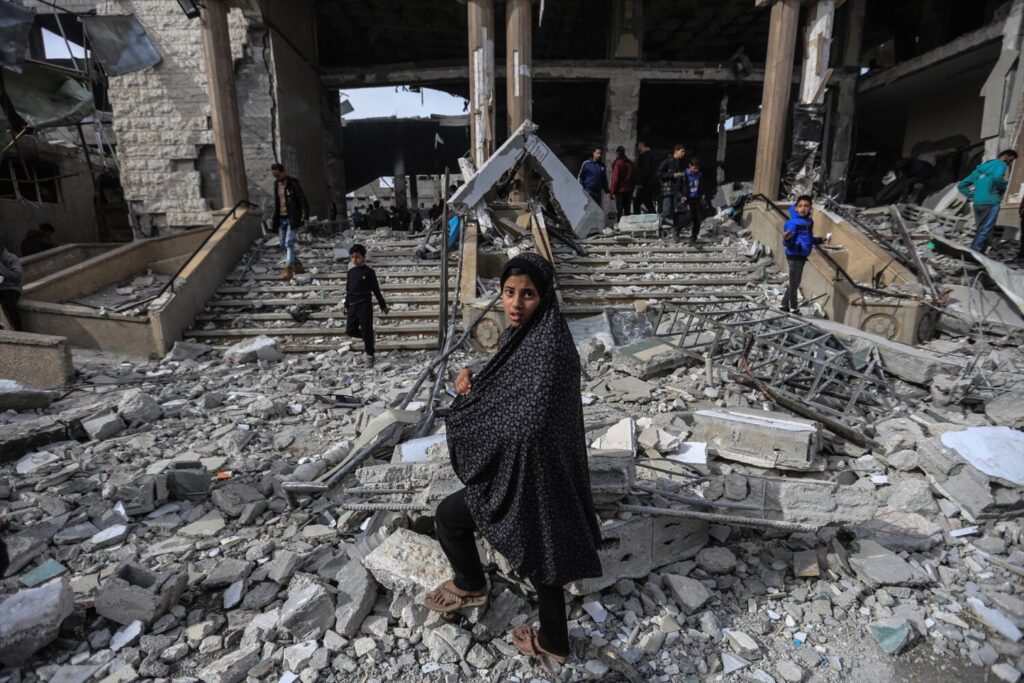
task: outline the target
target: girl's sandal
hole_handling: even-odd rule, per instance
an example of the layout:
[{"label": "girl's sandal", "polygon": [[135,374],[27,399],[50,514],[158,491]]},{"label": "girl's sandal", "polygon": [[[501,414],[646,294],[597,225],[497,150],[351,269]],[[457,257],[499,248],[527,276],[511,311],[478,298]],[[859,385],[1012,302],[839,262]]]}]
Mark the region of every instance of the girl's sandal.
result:
[{"label": "girl's sandal", "polygon": [[540,644],[538,630],[527,626],[518,626],[511,631],[513,645],[524,655],[537,658],[545,669],[549,671],[555,671],[555,664],[561,665],[567,661],[567,656],[553,654],[543,649]]},{"label": "girl's sandal", "polygon": [[443,613],[451,613],[461,609],[481,606],[487,603],[488,597],[486,588],[480,593],[455,592],[461,590],[456,587],[451,579],[443,583],[426,595],[423,605],[432,611]]}]

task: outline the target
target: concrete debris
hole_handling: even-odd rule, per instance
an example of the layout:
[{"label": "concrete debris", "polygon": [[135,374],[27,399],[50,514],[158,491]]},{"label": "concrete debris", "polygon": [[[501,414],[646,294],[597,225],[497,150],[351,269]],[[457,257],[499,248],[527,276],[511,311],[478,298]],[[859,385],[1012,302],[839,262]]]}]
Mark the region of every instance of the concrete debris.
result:
[{"label": "concrete debris", "polygon": [[0,411],[10,410],[22,411],[46,408],[51,404],[58,395],[56,392],[34,389],[26,386],[14,380],[8,379],[0,379]]},{"label": "concrete debris", "polygon": [[74,610],[74,598],[67,580],[59,580],[34,588],[25,589],[0,601],[0,613],[3,617],[0,621],[0,663],[7,667],[19,667],[30,661],[34,654],[56,638],[63,622]]},{"label": "concrete debris", "polygon": [[819,426],[811,421],[782,414],[738,408],[730,410],[699,410],[694,413],[694,436],[697,440],[707,442],[711,451],[719,457],[769,469],[800,470],[824,469],[825,462],[817,457],[821,439]]},{"label": "concrete debris", "polygon": [[[509,628],[537,622],[532,590],[485,541],[481,543],[490,581],[489,605],[443,619],[423,608],[422,597],[452,574],[432,532],[431,510],[461,485],[451,467],[441,420],[418,430],[430,403],[428,380],[402,411],[402,401],[432,352],[378,350],[377,367],[367,372],[348,341],[283,358],[275,336],[236,345],[180,343],[163,359],[75,358],[82,389],[21,412],[0,409],[0,508],[10,565],[0,584],[0,614],[32,591],[56,591],[11,622],[0,617],[0,654],[15,636],[22,680],[131,682],[138,680],[311,683],[315,680],[552,680],[508,644]],[[742,364],[728,367],[677,353],[673,336],[633,338],[663,301],[683,296],[690,267],[709,269],[750,249],[750,233],[726,222],[708,229],[740,246],[695,254],[680,246],[671,272],[641,243],[607,235],[587,244],[587,258],[609,273],[592,273],[570,262],[559,281],[569,315],[577,315],[573,284],[604,284],[626,304],[587,303],[587,314],[608,308],[578,341],[592,493],[601,519],[603,576],[567,586],[572,649],[579,659],[565,679],[674,681],[722,678],[756,681],[853,680],[891,669],[890,653],[925,652],[943,672],[948,660],[1000,681],[1019,677],[1024,608],[1018,568],[1024,565],[1024,499],[1012,456],[1024,401],[1014,383],[1024,368],[1020,349],[986,335],[984,345],[945,335],[912,349],[841,329],[852,340],[842,354],[861,370],[874,363],[884,381],[866,388],[862,443],[829,426],[850,392],[826,390],[811,401],[824,419],[793,416],[774,388],[745,384]],[[329,489],[284,498],[284,483],[304,483],[311,489],[388,429],[393,437]],[[325,259],[336,245],[311,241],[306,269],[323,268],[309,285],[332,288]],[[244,302],[257,324],[272,329],[295,323],[270,320],[274,307],[255,297]],[[384,285],[395,284],[375,245],[384,238],[367,234]],[[459,349],[449,371],[479,358]],[[771,268],[756,280],[770,291],[778,286]],[[417,305],[398,301],[391,313],[419,313]],[[449,372],[435,407],[448,406]],[[644,280],[675,281],[664,294]],[[684,515],[627,512],[625,505]],[[635,264],[651,273],[617,276]],[[228,317],[211,307],[205,319]]]}]

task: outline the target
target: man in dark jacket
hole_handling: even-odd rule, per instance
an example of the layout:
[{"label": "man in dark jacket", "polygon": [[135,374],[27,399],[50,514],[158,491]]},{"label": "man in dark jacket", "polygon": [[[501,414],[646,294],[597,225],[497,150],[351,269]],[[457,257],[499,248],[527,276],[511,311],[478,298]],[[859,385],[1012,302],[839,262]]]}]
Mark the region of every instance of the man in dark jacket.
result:
[{"label": "man in dark jacket", "polygon": [[0,243],[0,304],[7,319],[15,331],[22,331],[22,326],[18,304],[22,290],[23,273],[20,259]]},{"label": "man in dark jacket", "polygon": [[680,180],[682,178],[685,167],[684,161],[686,153],[685,144],[676,144],[671,155],[667,156],[660,164],[656,174],[660,183],[661,197],[661,209],[660,213],[662,222],[666,224],[672,224],[675,211],[675,202]]},{"label": "man in dark jacket", "polygon": [[602,201],[602,193],[609,193],[609,186],[605,168],[602,159],[603,148],[598,146],[593,149],[591,158],[586,160],[581,167],[578,177],[580,184],[590,197],[601,207]]},{"label": "man in dark jacket", "polygon": [[279,233],[281,245],[285,252],[285,262],[282,276],[282,280],[291,280],[294,274],[300,274],[305,272],[304,266],[298,258],[295,243],[298,230],[309,225],[309,209],[307,200],[298,180],[288,175],[283,165],[275,162],[271,167],[271,172],[274,178],[274,195],[275,201],[273,221],[273,228]]},{"label": "man in dark jacket", "polygon": [[638,214],[642,212],[653,213],[657,212],[656,201],[658,189],[657,171],[651,150],[647,146],[645,142],[641,141],[637,143],[637,155],[634,167],[635,195],[633,211]]},{"label": "man in dark jacket", "polygon": [[623,215],[629,215],[633,192],[635,184],[634,177],[634,163],[626,156],[624,146],[619,146],[616,150],[616,158],[612,166],[611,194],[614,198],[616,206],[616,220],[621,219]]}]

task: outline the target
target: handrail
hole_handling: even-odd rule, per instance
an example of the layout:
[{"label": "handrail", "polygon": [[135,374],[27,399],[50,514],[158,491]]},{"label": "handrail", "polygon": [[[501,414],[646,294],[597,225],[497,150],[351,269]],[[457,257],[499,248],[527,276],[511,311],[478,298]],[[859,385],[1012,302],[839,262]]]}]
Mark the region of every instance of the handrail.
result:
[{"label": "handrail", "polygon": [[[846,282],[859,291],[885,297],[889,297],[909,300],[922,301],[920,297],[901,292],[876,289],[856,282],[832,256],[818,245],[814,245],[817,250]],[[773,200],[760,193],[752,195],[750,199],[763,199],[766,205],[772,208],[781,216],[788,219],[785,212],[776,205]]]},{"label": "handrail", "polygon": [[173,292],[175,282],[188,264],[200,251],[229,217],[236,218],[236,210],[244,204],[256,209],[263,208],[246,199],[242,199],[234,205],[231,209],[217,224],[200,244],[196,248],[191,255],[178,269],[175,273],[152,298],[154,300],[160,297],[169,289]]}]

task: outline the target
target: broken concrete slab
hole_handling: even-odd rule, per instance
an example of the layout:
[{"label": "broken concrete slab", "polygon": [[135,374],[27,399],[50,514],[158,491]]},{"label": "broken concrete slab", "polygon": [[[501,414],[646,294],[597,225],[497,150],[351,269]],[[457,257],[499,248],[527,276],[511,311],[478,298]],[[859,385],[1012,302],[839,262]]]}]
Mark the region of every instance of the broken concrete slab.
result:
[{"label": "broken concrete slab", "polygon": [[377,582],[368,570],[358,561],[352,559],[338,573],[335,579],[338,585],[335,616],[336,620],[334,631],[348,638],[355,636],[363,621],[372,609],[377,597]]},{"label": "broken concrete slab", "polygon": [[214,489],[210,496],[211,502],[225,514],[234,518],[241,516],[248,504],[260,502],[265,502],[266,498],[254,487],[247,484],[234,482]]},{"label": "broken concrete slab", "polygon": [[411,595],[415,601],[422,602],[426,594],[451,577],[451,567],[439,544],[436,540],[403,528],[398,528],[363,559],[363,564],[380,584],[397,593],[406,593]]},{"label": "broken concrete slab", "polygon": [[611,364],[612,368],[643,380],[659,377],[687,364],[689,357],[675,347],[656,337],[651,337],[612,349]]},{"label": "broken concrete slab", "polygon": [[719,457],[768,469],[772,468],[803,471],[824,469],[825,461],[817,456],[821,441],[820,426],[816,422],[780,413],[740,408],[733,409],[699,410],[694,413],[694,439],[708,443],[709,449]]},{"label": "broken concrete slab", "polygon": [[895,656],[900,654],[918,639],[918,634],[912,623],[906,619],[894,618],[888,618],[868,624],[868,630],[879,645],[886,653]]},{"label": "broken concrete slab", "polygon": [[[943,444],[946,436],[958,432],[947,432],[941,436],[922,439],[918,444],[918,463],[935,489],[958,508],[966,519],[971,522],[1011,515],[1018,515],[1024,512],[1024,491],[1019,484],[1014,484],[998,470],[999,463],[1012,456],[1013,451],[1002,453],[988,449],[992,443],[986,439],[980,442],[969,436],[954,437],[950,443],[959,444],[961,448],[992,474],[986,474],[955,449]],[[1019,462],[1008,466],[1007,472],[1015,478],[1019,478],[1018,470],[1020,466]],[[1019,441],[1015,436],[1006,442],[1010,445]],[[1001,429],[997,428],[971,428],[976,429]]]},{"label": "broken concrete slab", "polygon": [[41,416],[37,418],[16,421],[6,424],[0,425],[0,463],[7,462],[17,459],[29,452],[38,450],[50,444],[70,438],[67,425],[51,416]]},{"label": "broken concrete slab", "polygon": [[507,173],[519,164],[525,162],[550,183],[552,199],[579,239],[604,229],[605,218],[602,210],[583,190],[575,176],[558,158],[556,154],[536,135],[537,125],[526,119],[507,139],[489,159],[453,193],[449,200],[449,206],[461,216],[483,204],[486,195],[494,186],[503,181]]},{"label": "broken concrete slab", "polygon": [[37,651],[43,648],[56,638],[65,619],[70,616],[74,608],[74,595],[67,580],[60,579],[38,587],[25,589],[7,597],[0,602],[0,654],[0,663],[7,667],[19,667],[27,663]]},{"label": "broken concrete slab", "polygon": [[60,457],[48,451],[41,451],[27,454],[17,461],[15,467],[15,471],[20,475],[28,475],[47,466],[61,461]]},{"label": "broken concrete slab", "polygon": [[154,398],[145,393],[139,388],[126,393],[118,403],[117,411],[120,416],[130,424],[148,424],[161,418],[163,414],[163,408]]},{"label": "broken concrete slab", "polygon": [[960,431],[947,431],[939,437],[943,445],[952,449],[969,464],[987,476],[999,479],[1011,485],[1024,486],[1024,446],[1024,432],[1004,426],[982,427],[973,427]]},{"label": "broken concrete slab", "polygon": [[260,662],[260,645],[255,644],[232,652],[225,656],[212,662],[198,673],[198,678],[206,683],[241,683],[246,680],[248,672]]},{"label": "broken concrete slab", "polygon": [[588,462],[591,490],[594,502],[598,504],[612,503],[621,499],[628,495],[634,482],[635,471],[634,460],[635,456],[632,451],[593,450],[589,453]]},{"label": "broken concrete slab", "polygon": [[966,360],[956,356],[931,352],[834,321],[822,319],[814,319],[814,326],[831,333],[842,340],[851,343],[858,341],[876,348],[884,364],[886,372],[905,381],[920,385],[927,385],[936,375],[943,374],[958,375],[966,364]]},{"label": "broken concrete slab", "polygon": [[635,517],[628,520],[610,520],[602,524],[601,529],[602,541],[598,548],[603,573],[601,577],[579,580],[566,585],[572,595],[584,595],[601,590],[615,584],[619,579],[646,577],[653,569],[653,523],[650,517]]},{"label": "broken concrete slab", "polygon": [[974,596],[967,598],[967,602],[974,614],[987,626],[1012,642],[1019,642],[1022,637],[1022,632],[1013,621],[997,609],[989,608],[978,598]]},{"label": "broken concrete slab", "polygon": [[126,625],[138,620],[147,625],[151,624],[170,609],[180,598],[187,584],[187,576],[183,573],[159,572],[151,570],[142,565],[131,562],[123,562],[100,587],[96,595],[95,608],[99,614],[115,622]]},{"label": "broken concrete slab", "polygon": [[226,350],[223,357],[224,362],[231,367],[255,362],[259,360],[270,362],[282,360],[283,355],[280,350],[277,340],[267,336],[263,335],[237,343]]},{"label": "broken concrete slab", "polygon": [[591,445],[592,451],[602,451],[625,452],[636,454],[636,424],[632,418],[623,418],[594,440]]},{"label": "broken concrete slab", "polygon": [[46,408],[60,395],[56,392],[41,390],[28,387],[12,379],[0,379],[0,412],[8,410],[20,411]]},{"label": "broken concrete slab", "polygon": [[849,563],[861,581],[873,588],[884,586],[914,586],[929,583],[929,577],[893,552],[874,541],[861,540],[858,551],[849,557]]},{"label": "broken concrete slab", "polygon": [[82,420],[82,427],[88,435],[90,439],[101,441],[115,436],[124,430],[126,426],[120,417],[113,410],[106,410],[91,416]]},{"label": "broken concrete slab", "polygon": [[984,407],[985,414],[996,426],[1004,426],[1017,430],[1024,430],[1024,391],[1011,391],[996,396],[985,402]]},{"label": "broken concrete slab", "polygon": [[401,440],[404,430],[419,423],[422,416],[419,411],[389,409],[375,417],[369,422],[352,445],[349,452],[356,453],[372,443],[387,429],[395,425],[400,426],[386,443],[382,444],[382,448],[389,448],[394,446]]},{"label": "broken concrete slab", "polygon": [[712,594],[704,584],[694,579],[674,574],[664,574],[664,581],[679,608],[687,615],[695,614],[699,610],[711,599]]},{"label": "broken concrete slab", "polygon": [[326,631],[332,628],[335,622],[335,609],[334,600],[325,587],[316,583],[310,583],[289,593],[289,598],[281,608],[279,624],[281,628],[288,632],[297,640],[320,639]]},{"label": "broken concrete slab", "polygon": [[191,537],[210,537],[215,535],[221,531],[225,526],[225,522],[222,515],[219,511],[210,511],[201,518],[179,530],[180,535]]}]

